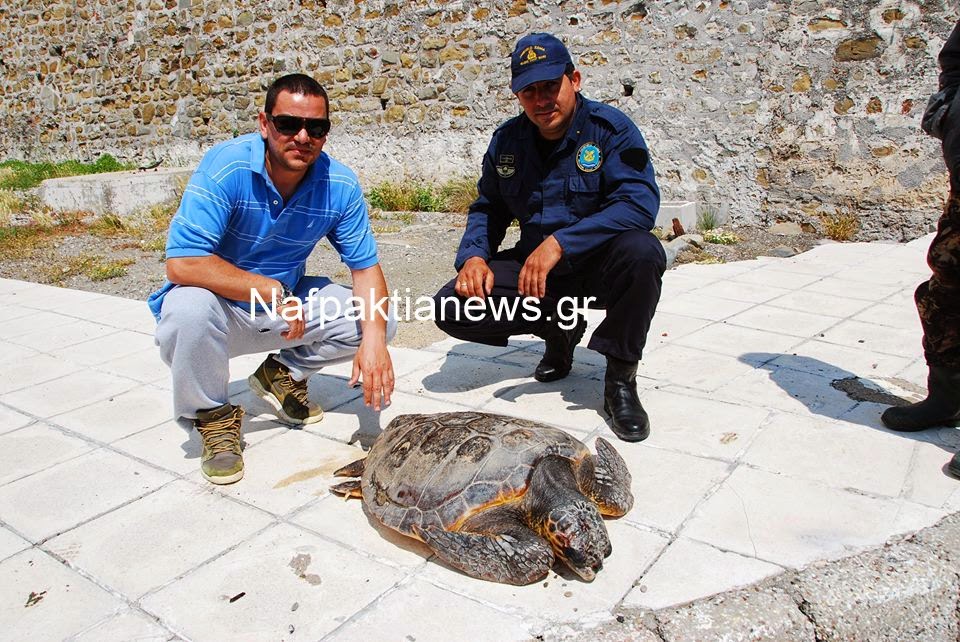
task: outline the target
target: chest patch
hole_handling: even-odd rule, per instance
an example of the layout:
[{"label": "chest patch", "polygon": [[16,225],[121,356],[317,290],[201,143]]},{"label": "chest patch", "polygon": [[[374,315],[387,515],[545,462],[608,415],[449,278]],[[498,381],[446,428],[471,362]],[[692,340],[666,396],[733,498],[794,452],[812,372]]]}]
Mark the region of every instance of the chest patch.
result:
[{"label": "chest patch", "polygon": [[496,166],[497,173],[502,178],[511,178],[516,172],[514,155],[510,154],[501,154],[498,159],[499,162]]},{"label": "chest patch", "polygon": [[585,172],[592,172],[597,170],[602,164],[602,153],[598,146],[594,143],[590,142],[583,145],[579,148],[576,158],[576,163],[579,169]]}]

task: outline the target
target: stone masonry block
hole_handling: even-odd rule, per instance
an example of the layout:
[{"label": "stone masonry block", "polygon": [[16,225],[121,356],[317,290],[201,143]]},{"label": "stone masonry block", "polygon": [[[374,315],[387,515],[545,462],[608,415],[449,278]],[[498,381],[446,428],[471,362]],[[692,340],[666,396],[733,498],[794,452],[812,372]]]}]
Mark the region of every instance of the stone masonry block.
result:
[{"label": "stone masonry block", "polygon": [[828,641],[851,640],[958,640],[957,606],[960,593],[956,565],[941,557],[941,553],[934,548],[904,542],[835,562],[821,562],[801,571],[792,582],[802,600],[801,608],[815,624],[818,640]]},{"label": "stone masonry block", "polygon": [[793,642],[816,640],[813,626],[799,609],[790,595],[782,588],[772,583],[765,583],[758,586],[725,594],[680,608],[657,612],[660,633],[667,642],[698,642],[703,640]]},{"label": "stone masonry block", "polygon": [[910,539],[913,543],[936,550],[940,557],[950,563],[956,572],[960,573],[960,512],[947,517],[934,526],[920,531]]}]

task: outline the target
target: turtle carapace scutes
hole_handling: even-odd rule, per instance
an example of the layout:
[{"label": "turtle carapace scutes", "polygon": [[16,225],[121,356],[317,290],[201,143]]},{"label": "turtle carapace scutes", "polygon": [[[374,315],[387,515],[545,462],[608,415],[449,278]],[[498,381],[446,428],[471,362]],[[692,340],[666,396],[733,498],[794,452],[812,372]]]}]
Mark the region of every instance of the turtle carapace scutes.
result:
[{"label": "turtle carapace scutes", "polygon": [[558,558],[583,579],[591,582],[612,550],[603,516],[622,516],[632,508],[631,477],[624,461],[610,443],[598,436],[595,457],[581,441],[558,429],[528,420],[477,412],[450,412],[435,414],[411,414],[395,417],[373,444],[366,458],[354,462],[333,473],[338,476],[361,478],[336,485],[332,490],[347,497],[362,497],[366,509],[384,525],[424,542],[443,562],[473,577],[511,584],[528,584],[544,577]]}]

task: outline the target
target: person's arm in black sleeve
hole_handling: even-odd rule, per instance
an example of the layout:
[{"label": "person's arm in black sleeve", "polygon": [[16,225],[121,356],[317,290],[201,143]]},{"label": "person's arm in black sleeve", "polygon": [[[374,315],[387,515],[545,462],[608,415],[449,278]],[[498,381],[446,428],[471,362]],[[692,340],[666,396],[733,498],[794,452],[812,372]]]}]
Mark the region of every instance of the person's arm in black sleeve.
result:
[{"label": "person's arm in black sleeve", "polygon": [[958,21],[948,38],[941,51],[938,58],[941,70],[939,81],[939,89],[944,89],[948,87],[955,87],[960,86],[960,21]]},{"label": "person's arm in black sleeve", "polygon": [[508,227],[513,218],[499,194],[498,179],[493,159],[494,146],[492,142],[484,157],[481,176],[478,185],[478,197],[470,207],[465,230],[455,260],[455,268],[459,271],[467,260],[473,257],[478,257],[487,261],[498,249],[505,236]]},{"label": "person's arm in black sleeve", "polygon": [[921,127],[926,133],[939,139],[944,140],[947,133],[948,123],[947,114],[957,94],[957,90],[960,85],[960,21],[958,21],[940,52],[938,60],[941,68],[938,91],[931,96],[921,120]]}]

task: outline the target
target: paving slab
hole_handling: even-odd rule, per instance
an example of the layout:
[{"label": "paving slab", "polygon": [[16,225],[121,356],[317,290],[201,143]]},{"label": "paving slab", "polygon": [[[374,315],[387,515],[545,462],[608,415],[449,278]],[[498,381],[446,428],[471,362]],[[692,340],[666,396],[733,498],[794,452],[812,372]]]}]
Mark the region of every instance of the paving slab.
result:
[{"label": "paving slab", "polygon": [[[842,639],[955,637],[960,481],[946,474],[946,463],[960,444],[960,429],[945,428],[907,435],[890,432],[878,421],[886,398],[922,399],[927,378],[911,291],[925,276],[926,239],[908,244],[828,244],[792,258],[676,267],[665,275],[662,299],[639,370],[638,387],[653,423],[652,437],[637,445],[616,441],[601,407],[603,358],[584,347],[604,314],[593,310],[570,377],[547,385],[531,380],[543,344],[533,336],[516,337],[502,349],[446,339],[421,350],[393,349],[397,386],[392,405],[378,412],[364,406],[360,391],[349,386],[351,363],[336,364],[310,379],[309,394],[326,408],[324,421],[298,430],[285,426],[248,389],[246,379],[266,355],[247,355],[231,361],[230,399],[244,406],[245,478],[230,487],[211,487],[199,474],[200,441],[171,418],[170,377],[153,342],[153,321],[142,302],[0,278],[0,466],[0,629],[10,639],[479,639]],[[635,506],[625,517],[607,521],[614,551],[592,584],[558,568],[533,586],[515,587],[474,580],[442,564],[426,546],[375,523],[359,502],[330,495],[333,470],[361,456],[388,423],[399,414],[471,409],[534,419],[564,428],[593,447],[597,435],[613,440],[631,469]]]},{"label": "paving slab", "polygon": [[82,632],[126,606],[122,599],[110,593],[74,571],[44,551],[32,548],[0,562],[0,630],[7,639],[26,640],[61,640]]},{"label": "paving slab", "polygon": [[188,639],[232,639],[271,640],[288,639],[294,635],[310,640],[318,639],[333,631],[397,584],[404,576],[402,572],[364,557],[299,528],[284,524],[278,524],[142,600],[143,607]]}]

